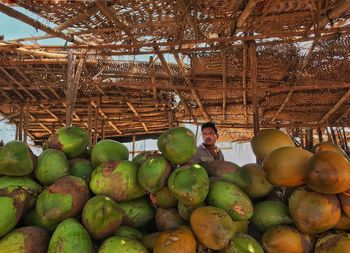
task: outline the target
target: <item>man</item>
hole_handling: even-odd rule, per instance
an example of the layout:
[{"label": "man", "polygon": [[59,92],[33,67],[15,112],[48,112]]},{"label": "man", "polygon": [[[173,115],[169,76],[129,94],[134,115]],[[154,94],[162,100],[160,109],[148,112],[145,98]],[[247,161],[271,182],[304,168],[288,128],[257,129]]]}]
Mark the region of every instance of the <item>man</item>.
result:
[{"label": "man", "polygon": [[224,160],[224,157],[221,151],[215,144],[218,137],[218,132],[216,127],[214,123],[212,122],[206,122],[208,123],[204,123],[201,127],[202,137],[203,143],[199,146],[197,147],[197,151],[195,156],[194,157],[191,162],[194,163],[200,163],[209,161],[220,160]]}]

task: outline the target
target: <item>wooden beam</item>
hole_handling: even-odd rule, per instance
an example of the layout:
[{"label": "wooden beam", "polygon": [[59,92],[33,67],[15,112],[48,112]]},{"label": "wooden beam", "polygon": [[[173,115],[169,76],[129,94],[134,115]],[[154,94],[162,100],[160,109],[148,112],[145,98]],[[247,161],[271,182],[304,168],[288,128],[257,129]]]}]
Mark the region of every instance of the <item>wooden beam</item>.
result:
[{"label": "wooden beam", "polygon": [[11,17],[21,21],[27,24],[43,31],[56,37],[72,42],[74,42],[74,36],[66,34],[57,30],[51,28],[32,18],[27,16],[16,10],[7,6],[4,4],[0,4],[0,12],[1,12]]},{"label": "wooden beam", "polygon": [[131,41],[135,41],[135,39],[129,27],[121,21],[119,19],[111,9],[106,5],[106,1],[104,0],[96,0],[96,2],[95,2],[100,11],[107,17],[117,26],[123,31],[124,31],[126,35],[130,38]]},{"label": "wooden beam", "polygon": [[226,50],[224,47],[221,51],[222,67],[223,91],[222,97],[223,95],[223,100],[222,105],[223,103],[222,110],[222,120],[225,121],[226,119],[226,96],[227,98],[226,92],[227,76],[227,72],[226,55]]},{"label": "wooden beam", "polygon": [[254,135],[257,135],[260,130],[259,111],[257,88],[257,71],[256,50],[256,45],[255,41],[251,41],[253,42],[249,42],[248,47],[249,52],[250,68],[250,78],[252,86],[252,97],[253,117],[253,123]]},{"label": "wooden beam", "polygon": [[[6,82],[5,80],[1,78],[0,81],[4,84],[6,83],[9,87],[10,85],[11,90],[13,91],[17,94],[21,101],[24,101],[25,100],[22,94],[18,91],[16,87],[13,86],[10,82]],[[2,87],[2,90],[4,90],[4,87]]]},{"label": "wooden beam", "polygon": [[348,90],[344,96],[327,112],[324,116],[320,119],[319,124],[322,124],[327,121],[332,114],[339,109],[340,106],[350,98],[350,89],[348,89]]},{"label": "wooden beam", "polygon": [[[295,79],[289,87],[292,86],[294,86],[301,78],[304,70],[309,62],[311,58],[312,53],[315,47],[318,40],[318,36],[316,36],[306,55],[306,56],[304,59],[301,67],[297,73]],[[272,122],[274,122],[277,118],[282,110],[283,110],[287,103],[290,99],[294,92],[294,90],[290,90],[281,105],[272,119]]]},{"label": "wooden beam", "polygon": [[323,28],[329,21],[337,19],[344,13],[348,11],[350,8],[350,1],[348,0],[341,0],[339,5],[338,3],[336,6],[336,7],[327,12],[319,21],[318,24],[318,28]]},{"label": "wooden beam", "polygon": [[136,141],[136,137],[134,134],[132,137],[132,158],[134,158],[135,154],[135,147]]}]

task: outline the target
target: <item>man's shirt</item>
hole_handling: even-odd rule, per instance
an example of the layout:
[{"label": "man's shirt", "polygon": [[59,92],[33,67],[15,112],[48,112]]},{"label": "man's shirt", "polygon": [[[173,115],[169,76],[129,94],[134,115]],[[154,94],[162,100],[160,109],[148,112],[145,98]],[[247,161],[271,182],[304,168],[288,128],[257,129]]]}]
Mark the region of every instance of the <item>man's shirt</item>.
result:
[{"label": "man's shirt", "polygon": [[216,160],[215,158],[204,145],[205,144],[201,144],[201,145],[197,147],[197,151],[195,156],[194,157],[191,161],[191,163],[199,163],[211,161],[218,160],[224,160],[224,157],[220,149],[216,146],[215,145],[215,149],[214,149],[217,155],[216,156]]}]

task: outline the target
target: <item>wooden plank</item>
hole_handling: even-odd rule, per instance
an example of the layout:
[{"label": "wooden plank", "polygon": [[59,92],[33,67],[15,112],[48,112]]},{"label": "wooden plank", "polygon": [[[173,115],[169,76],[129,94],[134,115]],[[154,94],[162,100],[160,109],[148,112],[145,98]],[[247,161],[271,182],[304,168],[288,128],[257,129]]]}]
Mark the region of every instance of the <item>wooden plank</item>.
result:
[{"label": "wooden plank", "polygon": [[340,107],[341,106],[342,106],[344,102],[348,101],[348,100],[350,97],[350,89],[348,89],[348,90],[344,96],[327,112],[319,121],[319,124],[322,124],[326,122],[333,113],[337,111]]},{"label": "wooden plank", "polygon": [[250,78],[252,86],[252,97],[253,117],[253,123],[254,135],[257,135],[260,130],[259,113],[258,103],[257,84],[257,72],[256,51],[256,45],[254,41],[248,43],[249,47],[248,46],[249,51],[250,69]]},{"label": "wooden plank", "polygon": [[74,42],[74,36],[70,35],[64,33],[51,28],[32,18],[27,16],[16,10],[7,6],[4,4],[0,4],[0,12],[1,12],[11,17],[21,21],[27,24],[43,31],[56,37],[72,42]]}]

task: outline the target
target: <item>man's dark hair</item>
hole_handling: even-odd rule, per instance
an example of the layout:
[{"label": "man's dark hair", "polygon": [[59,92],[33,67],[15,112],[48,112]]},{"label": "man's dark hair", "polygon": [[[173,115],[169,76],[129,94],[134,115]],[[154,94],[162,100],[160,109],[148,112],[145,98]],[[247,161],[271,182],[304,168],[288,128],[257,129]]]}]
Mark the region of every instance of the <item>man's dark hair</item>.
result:
[{"label": "man's dark hair", "polygon": [[203,124],[202,123],[201,130],[202,131],[204,130],[202,129],[208,128],[212,128],[214,130],[215,134],[218,134],[218,132],[216,127],[214,123],[212,122],[207,122]]}]

